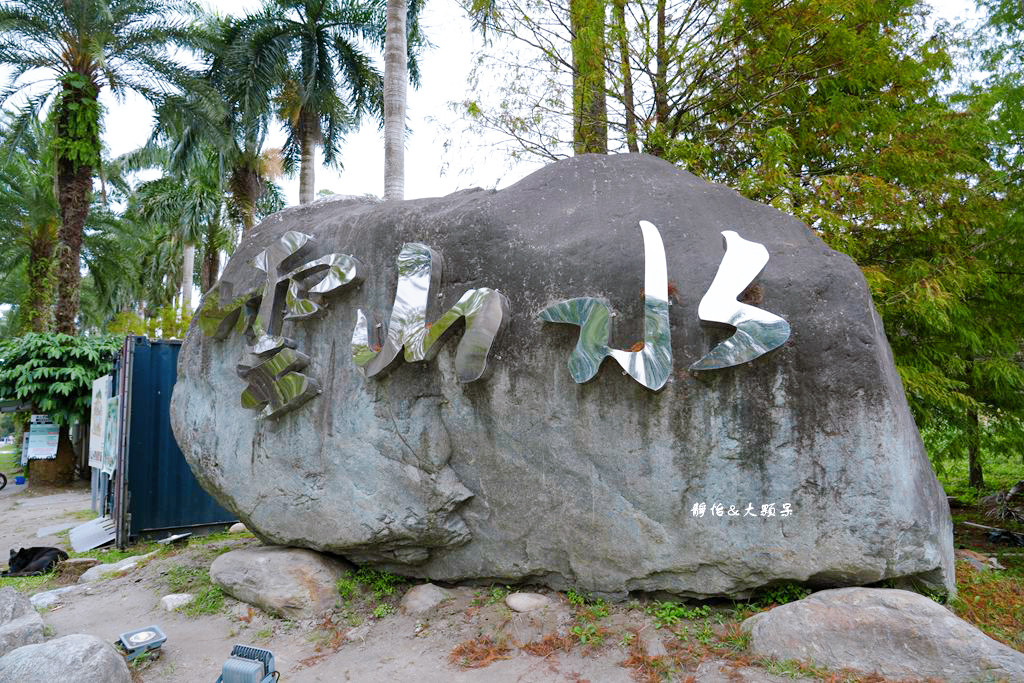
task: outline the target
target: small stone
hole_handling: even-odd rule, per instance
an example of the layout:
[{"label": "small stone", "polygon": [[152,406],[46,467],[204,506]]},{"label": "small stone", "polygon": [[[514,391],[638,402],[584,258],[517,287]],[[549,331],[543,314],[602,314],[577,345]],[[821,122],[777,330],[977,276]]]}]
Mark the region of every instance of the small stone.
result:
[{"label": "small stone", "polygon": [[371,629],[372,625],[369,621],[358,627],[351,629],[346,633],[345,638],[350,641],[364,641],[366,637]]},{"label": "small stone", "polygon": [[153,556],[160,551],[154,551],[144,555],[128,557],[116,563],[104,564],[98,564],[86,570],[79,579],[79,583],[88,583],[113,576],[117,576],[133,570],[141,563]]},{"label": "small stone", "polygon": [[506,605],[511,609],[517,612],[527,612],[550,606],[553,602],[550,598],[544,595],[536,593],[516,592],[508,595],[505,599]]},{"label": "small stone", "polygon": [[37,593],[31,596],[30,601],[32,605],[36,610],[49,608],[79,592],[84,592],[84,587],[78,583],[73,585],[66,586],[48,591]]},{"label": "small stone", "polygon": [[400,609],[403,614],[422,614],[432,610],[445,601],[451,598],[450,592],[431,583],[426,583],[411,588],[403,597],[400,604]]},{"label": "small stone", "polygon": [[228,532],[233,534],[236,533],[243,533],[248,532],[247,528],[242,522],[238,522],[228,527]]},{"label": "small stone", "polygon": [[1024,654],[992,639],[929,598],[910,591],[874,588],[843,588],[823,591],[748,618],[741,626],[750,636],[750,650],[753,655],[810,661],[832,669],[847,668],[894,678],[934,678],[952,683],[982,680],[1024,680]]},{"label": "small stone", "polygon": [[639,631],[639,641],[648,657],[665,657],[668,653],[665,645],[657,631],[648,627]]},{"label": "small stone", "polygon": [[131,683],[132,678],[124,658],[109,644],[92,635],[74,634],[43,643],[26,645],[13,650],[0,658],[0,681],[44,681],[48,682],[71,681],[78,683]]},{"label": "small stone", "polygon": [[980,571],[988,571],[991,569],[1006,569],[998,561],[996,557],[988,557],[976,552],[964,549],[958,549],[954,552],[957,558],[967,561],[971,566]]},{"label": "small stone", "polygon": [[195,596],[190,593],[179,593],[177,594],[170,594],[162,597],[160,603],[164,610],[171,612],[192,602]]}]

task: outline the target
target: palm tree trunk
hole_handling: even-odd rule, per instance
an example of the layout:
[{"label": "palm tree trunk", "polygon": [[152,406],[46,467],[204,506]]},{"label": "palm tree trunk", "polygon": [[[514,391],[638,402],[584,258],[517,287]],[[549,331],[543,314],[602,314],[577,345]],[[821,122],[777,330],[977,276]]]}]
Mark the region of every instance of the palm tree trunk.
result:
[{"label": "palm tree trunk", "polygon": [[404,140],[407,86],[407,43],[406,26],[407,0],[387,0],[385,55],[384,92],[385,155],[384,200],[404,199]]},{"label": "palm tree trunk", "polygon": [[587,153],[607,154],[607,114],[605,98],[605,0],[570,0],[569,6],[573,68],[574,153],[578,154]]},{"label": "palm tree trunk", "polygon": [[299,200],[300,204],[312,203],[314,197],[315,169],[315,151],[317,143],[316,125],[311,125],[311,117],[304,107],[300,114],[301,136],[301,156]]},{"label": "palm tree trunk", "polygon": [[81,249],[92,189],[92,167],[85,165],[78,165],[66,159],[59,159],[58,164],[58,202],[60,207],[61,223],[58,232],[58,260],[57,264],[58,298],[55,315],[55,328],[57,332],[74,335],[77,331],[76,320],[80,309]]},{"label": "palm tree trunk", "polygon": [[184,316],[191,315],[191,299],[193,284],[193,279],[195,255],[195,245],[191,243],[186,243],[183,252],[183,262],[181,288],[182,300],[182,311]]}]

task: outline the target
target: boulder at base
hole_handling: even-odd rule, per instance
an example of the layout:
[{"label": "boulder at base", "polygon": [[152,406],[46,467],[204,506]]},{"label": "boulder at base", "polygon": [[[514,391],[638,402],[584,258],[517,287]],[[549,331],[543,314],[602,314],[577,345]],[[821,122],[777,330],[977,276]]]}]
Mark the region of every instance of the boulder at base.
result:
[{"label": "boulder at base", "polygon": [[30,598],[9,585],[0,589],[0,656],[25,645],[44,642],[44,625],[40,616],[33,606]]},{"label": "boulder at base", "polygon": [[131,683],[132,677],[124,658],[109,644],[92,635],[74,634],[42,643],[23,646],[0,658],[0,680],[27,683]]},{"label": "boulder at base", "polygon": [[336,583],[350,566],[334,558],[302,548],[254,547],[229,551],[217,557],[210,567],[210,580],[236,599],[259,607],[269,612],[293,619],[302,619],[315,617],[334,608],[338,600]]},{"label": "boulder at base", "polygon": [[[820,586],[853,585],[913,576],[939,588],[953,589],[952,527],[946,499],[925,454],[864,277],[851,259],[830,249],[802,222],[649,156],[579,156],[553,164],[500,191],[469,190],[441,198],[394,202],[330,199],[274,214],[244,238],[196,315],[182,350],[171,410],[175,435],[201,484],[265,542],[318,549],[433,581],[518,581],[620,596],[629,591],[666,591],[685,596],[743,596],[771,582],[794,581]],[[415,322],[415,310],[392,316],[398,274],[396,260],[405,243],[423,243],[444,259],[431,293],[423,334],[471,288],[493,288],[507,296],[509,317],[489,353],[485,377],[460,383],[456,350],[464,335],[460,321],[433,360],[394,363],[388,372],[365,377],[354,361],[352,340],[360,308],[372,318],[363,352],[372,353],[394,321]],[[608,357],[590,382],[576,384],[567,366],[581,332],[576,325],[543,322],[538,314],[551,305],[577,297],[595,297],[609,308],[611,349],[645,349],[645,248],[639,221],[655,225],[664,241],[669,296],[670,376],[660,392],[643,387]],[[701,323],[696,310],[723,260],[723,230],[765,246],[771,258],[743,300],[788,322],[793,332],[784,345],[742,365],[696,372],[688,368],[734,331]],[[322,298],[306,289],[340,281],[293,278],[294,289],[281,276],[329,254],[351,255],[361,261],[365,278]],[[268,359],[246,354],[252,319],[262,302],[267,329],[287,339],[295,353],[278,354],[249,385],[238,374]],[[260,403],[273,389],[310,399],[276,417],[260,417]],[[303,303],[276,329],[289,295],[324,306],[316,318]],[[280,261],[288,232],[312,236],[292,258]]]},{"label": "boulder at base", "polygon": [[976,681],[1024,681],[1024,654],[994,640],[931,599],[910,591],[872,588],[845,588],[818,592],[808,597],[753,616],[743,622],[742,629],[750,635],[750,651],[756,655],[808,661],[834,669],[848,668],[893,678],[936,679],[953,683]]}]

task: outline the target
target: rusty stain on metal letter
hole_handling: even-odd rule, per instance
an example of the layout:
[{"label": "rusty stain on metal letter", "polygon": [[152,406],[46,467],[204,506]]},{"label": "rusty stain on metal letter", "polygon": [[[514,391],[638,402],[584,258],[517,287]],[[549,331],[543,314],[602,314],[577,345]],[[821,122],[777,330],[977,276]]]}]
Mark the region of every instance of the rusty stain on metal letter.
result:
[{"label": "rusty stain on metal letter", "polygon": [[768,250],[762,244],[746,240],[733,231],[722,231],[726,251],[711,285],[699,304],[698,315],[701,320],[734,326],[737,330],[731,337],[720,343],[699,360],[690,366],[690,370],[709,370],[726,368],[748,362],[783,345],[790,336],[791,328],[786,320],[765,310],[739,302],[738,298],[763,269],[769,260]]},{"label": "rusty stain on metal letter", "polygon": [[577,344],[568,361],[570,374],[577,383],[583,383],[595,377],[603,360],[610,355],[635,380],[649,389],[660,390],[666,383],[671,373],[673,359],[669,315],[667,266],[663,242],[658,229],[649,221],[639,221],[644,244],[645,263],[644,340],[640,351],[627,351],[609,348],[611,311],[601,299],[585,297],[566,300],[545,308],[538,316],[544,321],[579,325],[581,329]]}]

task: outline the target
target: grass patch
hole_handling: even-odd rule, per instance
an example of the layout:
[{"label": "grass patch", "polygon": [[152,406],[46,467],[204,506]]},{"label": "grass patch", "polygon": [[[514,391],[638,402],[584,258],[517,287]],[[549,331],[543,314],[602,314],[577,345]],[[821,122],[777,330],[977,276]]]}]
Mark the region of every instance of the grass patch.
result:
[{"label": "grass patch", "polygon": [[56,580],[56,573],[53,572],[39,576],[19,577],[0,577],[0,588],[10,586],[23,593],[32,594],[57,587]]},{"label": "grass patch", "polygon": [[336,587],[343,603],[343,611],[347,619],[360,618],[359,612],[364,612],[378,618],[389,616],[396,611],[397,593],[398,588],[408,582],[403,578],[386,571],[373,569],[369,567],[362,567],[353,572],[349,572],[336,582]]},{"label": "grass patch", "polygon": [[193,601],[179,608],[177,610],[191,617],[220,613],[224,606],[224,594],[221,588],[212,584],[208,569],[204,567],[189,567],[181,565],[175,565],[168,569],[163,578],[171,591],[177,593],[191,593],[195,596]]},{"label": "grass patch", "polygon": [[965,561],[957,561],[957,575],[958,595],[949,603],[955,613],[965,620],[973,624],[988,635],[1020,651],[1024,651],[1024,629],[1020,628],[1024,621],[1024,578],[996,571],[978,571]]}]

